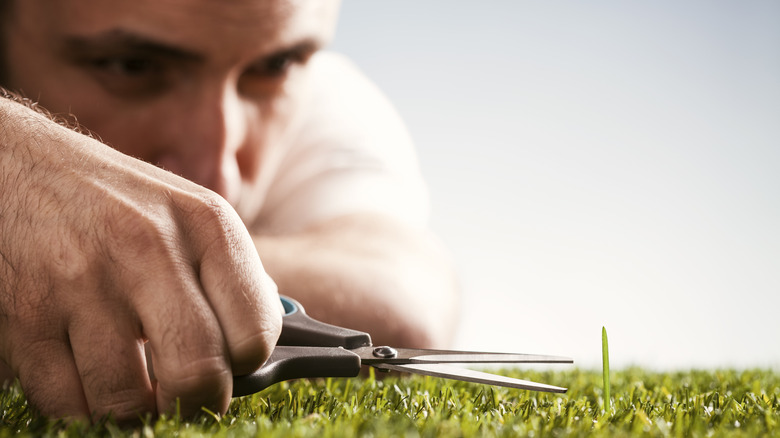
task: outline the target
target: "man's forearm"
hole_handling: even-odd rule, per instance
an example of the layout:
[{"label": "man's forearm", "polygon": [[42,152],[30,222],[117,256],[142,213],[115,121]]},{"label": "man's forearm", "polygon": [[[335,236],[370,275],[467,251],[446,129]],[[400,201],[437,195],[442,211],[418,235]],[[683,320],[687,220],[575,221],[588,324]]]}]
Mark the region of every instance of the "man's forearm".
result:
[{"label": "man's forearm", "polygon": [[375,344],[389,344],[407,347],[444,347],[451,342],[459,308],[457,288],[449,261],[437,242],[429,236],[378,216],[360,214],[337,219],[295,235],[271,236],[255,235],[254,239],[266,270],[279,286],[279,292],[300,300],[312,316],[327,322],[369,332]]}]

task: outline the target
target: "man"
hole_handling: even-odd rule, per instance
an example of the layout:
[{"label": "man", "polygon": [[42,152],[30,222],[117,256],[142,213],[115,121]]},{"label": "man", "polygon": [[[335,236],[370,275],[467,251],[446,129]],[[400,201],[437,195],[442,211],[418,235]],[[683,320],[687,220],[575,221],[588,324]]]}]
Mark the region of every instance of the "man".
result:
[{"label": "man", "polygon": [[[280,310],[276,290],[299,299],[315,317],[372,333],[376,342],[420,347],[447,343],[456,313],[452,276],[445,256],[425,229],[425,200],[413,153],[403,127],[386,101],[345,59],[321,51],[332,36],[338,9],[337,1],[247,0],[227,3],[215,0],[2,1],[0,71],[3,87],[28,97],[55,115],[73,114],[94,138],[66,129],[10,99],[0,99],[0,353],[7,375],[18,377],[29,400],[45,414],[95,418],[110,412],[119,420],[136,418],[140,413],[171,411],[178,398],[183,414],[197,413],[202,406],[224,413],[230,399],[232,376],[252,372],[268,358],[280,330]],[[143,345],[150,349],[157,381],[148,379]]]}]

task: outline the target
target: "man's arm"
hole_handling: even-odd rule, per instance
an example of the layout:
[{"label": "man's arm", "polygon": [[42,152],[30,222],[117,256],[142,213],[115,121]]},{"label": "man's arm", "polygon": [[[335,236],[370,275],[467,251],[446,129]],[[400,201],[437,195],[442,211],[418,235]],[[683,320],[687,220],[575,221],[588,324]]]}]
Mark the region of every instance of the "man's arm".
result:
[{"label": "man's arm", "polygon": [[262,211],[252,230],[263,262],[283,293],[299,299],[310,313],[326,321],[372,333],[375,342],[412,347],[443,347],[451,341],[459,308],[459,296],[450,260],[427,228],[428,201],[412,142],[395,110],[382,93],[345,58],[331,53],[321,53],[311,60],[311,95],[295,141],[280,162],[278,174],[271,185]]},{"label": "man's arm", "polygon": [[451,342],[459,312],[455,278],[448,258],[436,240],[428,234],[381,215],[366,213],[358,213],[329,220],[299,233],[276,236],[255,236],[255,242],[268,272],[278,285],[280,292],[300,300],[312,316],[334,324],[369,332],[376,346],[384,344],[407,347],[443,347]]},{"label": "man's arm", "polygon": [[[0,97],[0,368],[18,378],[30,403],[46,415],[97,418],[111,411],[117,420],[134,420],[148,412],[165,412],[180,408],[183,415],[194,415],[204,406],[224,413],[231,397],[233,375],[252,372],[268,357],[279,334],[281,311],[275,285],[265,273],[250,236],[233,209],[218,195],[161,169],[122,154],[86,136],[63,127],[17,103]],[[145,345],[150,346],[156,380],[150,381],[144,354]]]}]

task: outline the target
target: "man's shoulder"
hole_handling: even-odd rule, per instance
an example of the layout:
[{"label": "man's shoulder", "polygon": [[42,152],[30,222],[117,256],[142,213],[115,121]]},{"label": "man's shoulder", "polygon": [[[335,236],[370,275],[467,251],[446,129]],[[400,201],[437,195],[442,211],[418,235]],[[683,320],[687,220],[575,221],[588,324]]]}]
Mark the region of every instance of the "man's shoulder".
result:
[{"label": "man's shoulder", "polygon": [[327,76],[334,75],[338,76],[345,75],[356,75],[365,78],[359,70],[356,64],[347,56],[341,53],[328,50],[321,50],[314,55],[309,62],[312,71],[314,76],[320,78]]},{"label": "man's shoulder", "polygon": [[315,99],[319,99],[320,103],[332,103],[354,104],[389,107],[390,104],[379,89],[360,69],[348,56],[339,53],[330,51],[321,51],[314,55],[310,61],[310,68],[311,90]]},{"label": "man's shoulder", "polygon": [[395,144],[395,149],[403,145],[412,146],[405,126],[395,108],[385,95],[360,69],[354,62],[345,55],[329,51],[321,51],[310,60],[310,84],[307,103],[308,122],[304,129],[318,131],[317,127],[322,127],[330,135],[339,137],[339,144],[345,141],[345,136],[352,140],[362,139],[367,140],[359,142],[361,147],[383,146],[389,141]]}]

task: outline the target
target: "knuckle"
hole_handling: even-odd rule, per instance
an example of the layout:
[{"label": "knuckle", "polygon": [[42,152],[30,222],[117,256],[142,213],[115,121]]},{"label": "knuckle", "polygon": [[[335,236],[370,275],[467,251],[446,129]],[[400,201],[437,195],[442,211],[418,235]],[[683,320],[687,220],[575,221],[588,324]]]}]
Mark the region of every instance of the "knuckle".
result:
[{"label": "knuckle", "polygon": [[193,194],[198,201],[198,204],[202,206],[206,207],[207,210],[220,211],[231,208],[230,205],[223,197],[212,191],[204,191]]},{"label": "knuckle", "polygon": [[[119,281],[126,286],[155,277],[162,278],[161,275],[178,276],[189,269],[189,259],[181,242],[181,231],[168,210],[160,207],[158,211],[150,212],[131,206],[124,206],[115,211],[106,222],[107,234],[100,239],[106,242],[99,251],[101,267],[111,275],[123,275],[112,280]],[[142,276],[134,275],[140,270],[144,271]]]},{"label": "knuckle", "polygon": [[73,229],[69,229],[46,241],[47,255],[40,260],[42,267],[41,272],[45,273],[45,276],[38,277],[37,286],[41,287],[41,278],[47,278],[51,285],[49,293],[55,294],[68,290],[86,291],[94,288],[95,279],[102,263],[100,252],[95,249],[94,243],[87,243],[87,237]]},{"label": "knuckle", "polygon": [[150,251],[162,249],[166,242],[171,241],[171,231],[165,217],[161,218],[157,215],[151,215],[131,206],[123,206],[123,208],[116,208],[105,222],[108,232],[113,252],[126,249],[130,249],[144,253]]},{"label": "knuckle", "polygon": [[212,192],[194,194],[193,201],[188,208],[191,227],[201,236],[204,236],[206,242],[221,246],[231,245],[241,238],[240,234],[243,230],[243,224],[235,211],[226,200]]},{"label": "knuckle", "polygon": [[135,389],[119,390],[103,392],[95,397],[91,407],[93,419],[97,420],[109,415],[117,421],[122,422],[137,419],[145,414],[156,410],[155,401],[151,391],[139,388]]},{"label": "knuckle", "polygon": [[269,357],[278,338],[280,331],[273,327],[265,326],[255,334],[244,339],[234,345],[231,352],[231,360],[232,370],[235,375],[243,375],[248,374],[258,369]]},{"label": "knuckle", "polygon": [[188,204],[189,210],[191,215],[197,218],[198,222],[214,223],[218,224],[225,222],[226,216],[232,208],[222,197],[212,192],[200,192],[192,194]]},{"label": "knuckle", "polygon": [[49,384],[45,380],[39,379],[31,379],[33,380],[22,384],[22,388],[27,399],[34,409],[44,415],[58,418],[76,416],[86,416],[87,412],[81,412],[69,406],[62,403],[62,395],[53,393]]},{"label": "knuckle", "polygon": [[98,418],[110,414],[122,421],[131,419],[147,412],[151,412],[155,410],[152,388],[145,383],[145,369],[141,370],[129,364],[125,366],[108,367],[106,363],[112,363],[112,359],[96,355],[78,359],[82,382],[86,398],[94,418]]},{"label": "knuckle", "polygon": [[232,375],[223,356],[212,356],[181,364],[172,372],[168,372],[165,376],[159,375],[158,388],[172,398],[179,397],[183,399],[199,398],[208,393],[219,393],[227,391]]},{"label": "knuckle", "polygon": [[90,277],[93,272],[96,265],[95,261],[95,257],[86,252],[78,245],[74,245],[70,242],[66,240],[55,240],[51,246],[50,257],[47,258],[48,266],[48,272],[59,282],[79,282]]},{"label": "knuckle", "polygon": [[86,407],[82,402],[83,395],[80,390],[80,382],[73,380],[73,376],[68,373],[67,368],[55,360],[51,360],[52,356],[56,357],[56,350],[62,349],[57,347],[58,341],[50,340],[33,341],[28,349],[15,357],[13,367],[15,369],[26,397],[32,407],[42,414],[55,417],[86,417],[88,413]]}]

